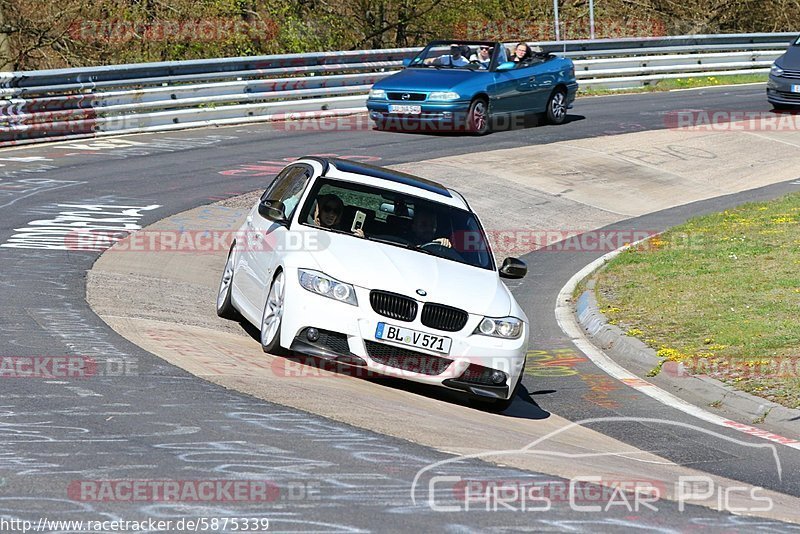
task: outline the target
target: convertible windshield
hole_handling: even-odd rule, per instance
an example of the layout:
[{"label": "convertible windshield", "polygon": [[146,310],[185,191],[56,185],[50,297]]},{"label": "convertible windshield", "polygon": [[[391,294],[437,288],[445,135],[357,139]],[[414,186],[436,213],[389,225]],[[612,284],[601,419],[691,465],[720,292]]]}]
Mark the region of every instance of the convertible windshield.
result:
[{"label": "convertible windshield", "polygon": [[378,242],[427,254],[485,269],[494,269],[493,259],[483,231],[474,213],[443,204],[396,192],[338,180],[319,179],[310,193],[300,213],[301,224]]},{"label": "convertible windshield", "polygon": [[409,67],[423,67],[441,69],[458,69],[485,70],[489,69],[494,53],[494,46],[488,43],[480,43],[476,42],[464,43],[459,42],[447,43],[436,42],[431,44],[411,61]]}]

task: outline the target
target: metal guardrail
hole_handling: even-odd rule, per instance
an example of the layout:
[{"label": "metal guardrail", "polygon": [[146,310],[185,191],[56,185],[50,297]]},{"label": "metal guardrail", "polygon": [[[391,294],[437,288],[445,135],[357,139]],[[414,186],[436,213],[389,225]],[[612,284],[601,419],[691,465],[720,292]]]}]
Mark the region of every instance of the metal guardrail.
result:
[{"label": "metal guardrail", "polygon": [[[401,68],[402,59],[414,56],[420,48],[315,53],[135,64],[100,67],[0,73],[0,146],[128,132],[161,130],[236,123],[355,113],[364,110],[365,96],[372,84]],[[532,43],[547,51],[574,59],[578,81],[583,86],[630,87],[660,79],[733,74],[762,74],[797,35],[786,33],[761,33]]]}]

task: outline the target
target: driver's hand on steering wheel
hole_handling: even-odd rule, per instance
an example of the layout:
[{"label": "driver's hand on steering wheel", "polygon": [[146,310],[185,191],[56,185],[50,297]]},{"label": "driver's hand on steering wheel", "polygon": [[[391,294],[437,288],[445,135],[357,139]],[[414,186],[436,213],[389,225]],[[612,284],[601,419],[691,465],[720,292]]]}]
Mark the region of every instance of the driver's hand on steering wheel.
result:
[{"label": "driver's hand on steering wheel", "polygon": [[448,238],[441,237],[443,238],[439,238],[432,240],[432,243],[435,243],[448,248],[452,248],[452,244]]}]

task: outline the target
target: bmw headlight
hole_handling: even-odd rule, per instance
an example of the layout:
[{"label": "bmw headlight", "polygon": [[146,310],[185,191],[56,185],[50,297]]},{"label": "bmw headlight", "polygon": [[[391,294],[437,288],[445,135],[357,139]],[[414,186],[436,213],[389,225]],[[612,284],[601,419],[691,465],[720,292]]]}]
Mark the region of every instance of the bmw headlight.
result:
[{"label": "bmw headlight", "polygon": [[455,100],[459,99],[460,97],[459,93],[448,91],[437,91],[429,93],[428,100],[436,100],[440,101]]},{"label": "bmw headlight", "polygon": [[354,289],[352,285],[339,281],[320,272],[311,270],[298,269],[300,285],[307,290],[320,295],[342,302],[357,306],[358,304]]},{"label": "bmw headlight", "polygon": [[520,319],[513,317],[494,318],[490,317],[484,317],[479,324],[473,333],[483,335],[507,339],[516,339],[521,336],[523,328],[523,323]]},{"label": "bmw headlight", "polygon": [[784,72],[784,70],[776,64],[773,64],[770,70],[770,74],[774,76],[783,76]]},{"label": "bmw headlight", "polygon": [[386,98],[386,94],[385,90],[379,89],[371,89],[369,92],[368,98],[379,99],[384,99]]}]

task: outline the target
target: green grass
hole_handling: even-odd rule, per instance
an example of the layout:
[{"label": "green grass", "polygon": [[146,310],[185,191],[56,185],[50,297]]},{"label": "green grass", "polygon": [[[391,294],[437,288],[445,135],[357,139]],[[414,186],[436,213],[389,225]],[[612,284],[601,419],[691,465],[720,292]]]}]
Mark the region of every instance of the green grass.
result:
[{"label": "green grass", "polygon": [[585,96],[616,94],[623,93],[652,92],[723,85],[754,83],[766,83],[768,78],[768,74],[746,74],[744,75],[710,76],[704,77],[692,77],[660,80],[641,87],[621,89],[615,89],[595,88],[591,86],[580,89],[580,95]]},{"label": "green grass", "polygon": [[745,390],[791,407],[800,407],[800,248],[800,192],[771,202],[747,204],[724,212],[696,218],[620,255],[598,274],[596,291],[600,307],[610,319],[655,349],[664,361],[683,362],[689,371],[714,376]]}]

